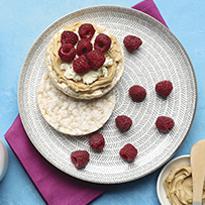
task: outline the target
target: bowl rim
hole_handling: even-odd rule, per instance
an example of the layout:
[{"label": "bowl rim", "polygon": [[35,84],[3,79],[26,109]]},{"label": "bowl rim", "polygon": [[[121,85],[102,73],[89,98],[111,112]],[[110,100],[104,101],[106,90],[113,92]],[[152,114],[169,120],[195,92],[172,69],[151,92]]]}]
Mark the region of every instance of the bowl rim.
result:
[{"label": "bowl rim", "polygon": [[176,157],[171,160],[164,166],[160,172],[160,174],[158,176],[156,186],[156,190],[159,202],[163,205],[164,203],[164,202],[161,197],[161,190],[160,192],[161,182],[160,184],[162,177],[162,176],[164,173],[172,163],[173,163],[184,158],[184,159],[189,158],[190,158],[190,154],[183,154],[185,155],[181,155]]},{"label": "bowl rim", "polygon": [[[2,181],[7,171],[8,165],[8,152],[5,146],[1,140],[0,141],[0,149],[1,147],[4,153],[2,156],[2,161],[4,165],[4,168],[3,166],[1,171],[2,171],[0,174],[0,183]],[[1,154],[0,156],[1,158]]]}]

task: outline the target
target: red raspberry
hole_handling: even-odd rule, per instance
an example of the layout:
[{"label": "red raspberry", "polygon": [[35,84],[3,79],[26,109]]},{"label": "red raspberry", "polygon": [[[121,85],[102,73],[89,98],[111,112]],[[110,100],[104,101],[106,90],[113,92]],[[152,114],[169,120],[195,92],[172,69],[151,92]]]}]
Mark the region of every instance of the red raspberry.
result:
[{"label": "red raspberry", "polygon": [[105,57],[103,53],[97,50],[92,50],[94,51],[91,51],[86,55],[89,63],[91,67],[93,70],[97,70],[99,68],[103,65],[105,61]]},{"label": "red raspberry", "polygon": [[90,72],[90,66],[85,55],[81,55],[80,57],[76,58],[73,62],[73,68],[76,73],[80,74],[84,74],[88,72],[89,70]]},{"label": "red raspberry", "polygon": [[89,139],[89,144],[92,148],[93,149],[98,152],[101,152],[103,149],[105,145],[105,141],[103,135],[99,133],[94,133]]},{"label": "red raspberry", "polygon": [[95,40],[94,47],[95,49],[100,51],[104,53],[104,52],[108,51],[111,45],[111,41],[110,37],[105,34],[101,33],[103,34],[99,34],[96,38]]},{"label": "red raspberry", "polygon": [[89,153],[87,151],[83,150],[77,150],[79,151],[75,151],[71,153],[71,160],[74,165],[77,169],[81,169],[86,167],[86,166],[89,161]]},{"label": "red raspberry", "polygon": [[77,53],[79,56],[83,54],[85,54],[92,50],[92,45],[90,41],[86,39],[83,39],[79,41],[77,45]]},{"label": "red raspberry", "polygon": [[146,95],[146,91],[143,87],[138,85],[136,85],[132,86],[129,90],[129,94],[131,98],[134,102],[141,102],[145,99]]},{"label": "red raspberry", "polygon": [[132,35],[129,35],[125,37],[123,41],[124,45],[128,51],[128,52],[132,53],[133,52],[141,46],[142,42],[142,41],[141,39],[137,37]]},{"label": "red raspberry", "polygon": [[165,80],[160,82],[159,82],[156,84],[155,89],[158,95],[161,96],[161,97],[166,99],[172,91],[173,90],[173,86],[171,82],[167,80]]},{"label": "red raspberry", "polygon": [[131,144],[127,144],[122,148],[121,149],[119,153],[122,158],[126,161],[129,162],[133,162],[135,159],[138,153],[138,150]]},{"label": "red raspberry", "polygon": [[92,24],[86,23],[84,24],[83,24],[79,27],[79,31],[78,32],[81,38],[92,39],[93,36],[95,32],[95,30]]},{"label": "red raspberry", "polygon": [[61,41],[62,45],[65,44],[72,43],[70,44],[74,45],[78,42],[78,38],[77,34],[71,31],[64,31],[61,35]]},{"label": "red raspberry", "polygon": [[76,50],[72,44],[65,44],[61,46],[58,52],[59,56],[60,57],[62,61],[69,62],[70,62],[75,58],[76,54]]},{"label": "red raspberry", "polygon": [[165,134],[172,130],[172,128],[173,128],[175,124],[173,119],[169,117],[163,116],[159,116],[161,117],[158,117],[155,123],[156,126],[159,131],[160,132]]},{"label": "red raspberry", "polygon": [[132,119],[130,117],[123,115],[119,116],[117,116],[115,120],[116,125],[118,129],[122,132],[125,132],[129,130],[132,124]]}]

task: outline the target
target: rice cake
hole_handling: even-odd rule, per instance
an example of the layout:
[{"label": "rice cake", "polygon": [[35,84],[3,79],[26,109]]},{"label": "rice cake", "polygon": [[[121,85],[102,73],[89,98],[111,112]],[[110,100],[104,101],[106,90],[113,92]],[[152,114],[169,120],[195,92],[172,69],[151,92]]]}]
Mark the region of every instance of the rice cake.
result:
[{"label": "rice cake", "polygon": [[99,129],[104,125],[111,115],[114,109],[116,101],[115,95],[113,91],[106,95],[101,98],[93,100],[87,101],[88,100],[81,101],[77,100],[66,95],[62,92],[57,89],[53,84],[47,72],[42,78],[38,91],[37,95],[37,99],[38,105],[42,114],[42,115],[49,124],[58,131],[65,134],[77,136],[81,135],[85,135],[93,132]]}]

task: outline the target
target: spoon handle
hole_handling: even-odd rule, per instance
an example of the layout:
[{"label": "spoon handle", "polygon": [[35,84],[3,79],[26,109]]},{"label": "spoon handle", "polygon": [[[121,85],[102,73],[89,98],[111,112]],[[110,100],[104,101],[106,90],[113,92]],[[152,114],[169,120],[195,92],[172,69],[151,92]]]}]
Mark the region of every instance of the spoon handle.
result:
[{"label": "spoon handle", "polygon": [[[203,192],[204,176],[204,167],[203,169],[200,167],[194,166],[193,169],[192,175],[193,185],[193,204],[196,205],[202,205],[202,196]],[[195,159],[195,162],[192,162],[192,165],[195,165],[195,163],[197,159]],[[198,170],[195,170],[196,169]]]},{"label": "spoon handle", "polygon": [[204,182],[205,174],[205,140],[201,140],[192,146],[191,153],[191,166],[192,172],[193,190],[193,205],[202,205],[202,198]]}]

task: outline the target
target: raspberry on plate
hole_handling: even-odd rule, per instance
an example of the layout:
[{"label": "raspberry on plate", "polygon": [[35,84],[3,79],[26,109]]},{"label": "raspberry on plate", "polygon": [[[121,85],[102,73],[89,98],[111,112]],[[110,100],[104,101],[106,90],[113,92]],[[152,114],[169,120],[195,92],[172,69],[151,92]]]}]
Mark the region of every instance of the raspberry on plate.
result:
[{"label": "raspberry on plate", "polygon": [[125,132],[129,130],[132,124],[132,119],[129,117],[125,115],[120,115],[122,116],[117,116],[115,120],[116,125],[118,129],[122,132]]},{"label": "raspberry on plate", "polygon": [[92,50],[92,46],[93,47],[91,42],[90,41],[86,39],[83,39],[79,41],[77,45],[77,52],[78,56],[83,55],[81,54],[85,54]]},{"label": "raspberry on plate", "polygon": [[95,49],[100,51],[104,53],[104,52],[108,51],[111,45],[111,41],[110,37],[105,34],[102,33],[100,34],[96,37],[94,44],[94,47]]},{"label": "raspberry on plate", "polygon": [[156,84],[155,89],[158,95],[165,99],[169,96],[173,89],[173,86],[171,82],[167,80],[163,80],[165,81],[161,81]]},{"label": "raspberry on plate", "polygon": [[97,152],[99,152],[103,151],[103,149],[105,145],[105,141],[103,135],[99,133],[95,133],[91,135],[89,139],[89,144],[92,148],[94,150]]},{"label": "raspberry on plate", "polygon": [[122,148],[121,149],[119,153],[122,158],[126,161],[129,162],[133,162],[135,159],[138,153],[138,150],[131,144],[127,144]]},{"label": "raspberry on plate", "polygon": [[134,102],[141,102],[145,99],[146,95],[146,91],[143,87],[138,85],[136,85],[132,86],[129,90],[129,95]]},{"label": "raspberry on plate", "polygon": [[61,46],[58,52],[60,59],[65,62],[70,62],[75,58],[76,54],[76,50],[72,44],[65,44]]},{"label": "raspberry on plate", "polygon": [[142,45],[142,40],[136,36],[132,35],[129,35],[125,37],[123,41],[125,48],[126,46],[127,51],[131,53],[135,51],[137,49]]},{"label": "raspberry on plate", "polygon": [[89,39],[91,40],[95,32],[95,29],[92,24],[86,23],[84,24],[82,24],[79,28],[78,32],[81,38],[85,39]]},{"label": "raspberry on plate", "polygon": [[172,130],[172,128],[173,128],[175,124],[173,119],[169,117],[165,116],[159,116],[156,121],[155,124],[157,128],[159,131],[160,132],[165,134]]},{"label": "raspberry on plate", "polygon": [[78,38],[77,34],[71,31],[64,31],[61,35],[61,41],[62,45],[70,43],[70,44],[74,45],[78,42]]},{"label": "raspberry on plate", "polygon": [[85,55],[82,55],[80,56],[73,61],[73,70],[78,74],[84,74],[88,72],[89,70],[90,72],[90,66],[87,59]]},{"label": "raspberry on plate", "polygon": [[97,50],[92,50],[94,51],[90,51],[89,54],[88,52],[86,56],[90,65],[93,70],[97,70],[99,68],[103,65],[105,61],[105,57],[103,53]]},{"label": "raspberry on plate", "polygon": [[89,153],[87,151],[83,150],[77,150],[79,151],[75,151],[71,153],[71,160],[74,165],[77,169],[80,169],[85,168],[89,161]]}]

